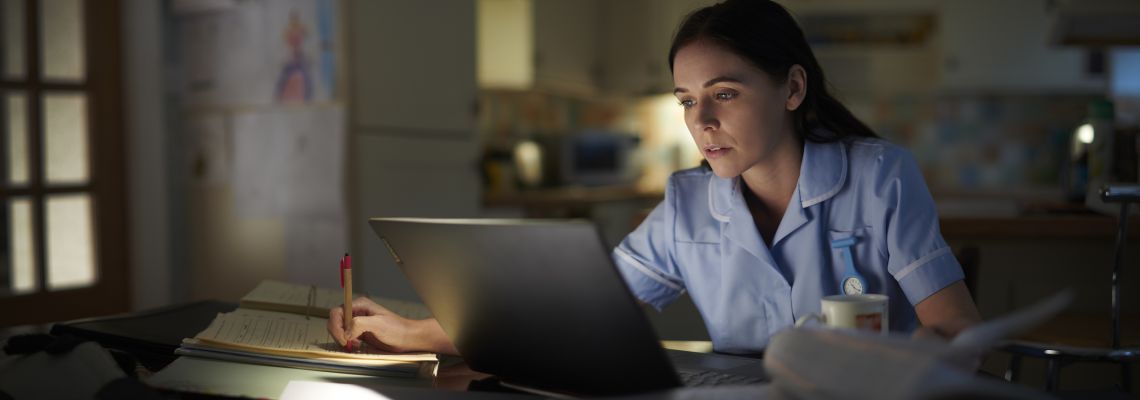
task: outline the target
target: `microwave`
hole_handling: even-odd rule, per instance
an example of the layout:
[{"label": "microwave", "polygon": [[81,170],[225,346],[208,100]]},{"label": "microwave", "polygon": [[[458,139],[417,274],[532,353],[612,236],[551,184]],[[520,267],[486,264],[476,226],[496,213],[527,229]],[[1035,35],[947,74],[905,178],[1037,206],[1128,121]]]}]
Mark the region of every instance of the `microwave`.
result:
[{"label": "microwave", "polygon": [[635,155],[641,139],[634,134],[613,131],[587,130],[575,133],[542,137],[537,140],[542,150],[543,186],[569,186],[573,185],[596,186],[631,184],[637,179],[639,172]]}]

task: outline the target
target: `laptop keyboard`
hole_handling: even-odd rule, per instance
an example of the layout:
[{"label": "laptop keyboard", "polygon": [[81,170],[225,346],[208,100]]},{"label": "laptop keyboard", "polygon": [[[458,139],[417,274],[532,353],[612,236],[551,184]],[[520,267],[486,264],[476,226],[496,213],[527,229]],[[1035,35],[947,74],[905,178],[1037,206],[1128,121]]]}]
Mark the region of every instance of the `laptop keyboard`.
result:
[{"label": "laptop keyboard", "polygon": [[744,376],[724,373],[710,370],[703,370],[701,371],[679,371],[678,373],[682,381],[685,386],[703,386],[726,385],[755,384],[764,382],[762,378]]}]

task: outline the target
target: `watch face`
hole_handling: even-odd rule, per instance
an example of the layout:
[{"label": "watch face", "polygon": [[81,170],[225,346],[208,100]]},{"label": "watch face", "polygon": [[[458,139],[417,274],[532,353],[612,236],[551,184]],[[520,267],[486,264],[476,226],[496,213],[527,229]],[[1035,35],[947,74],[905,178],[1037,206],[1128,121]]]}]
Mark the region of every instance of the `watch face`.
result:
[{"label": "watch face", "polygon": [[864,291],[864,289],[862,281],[855,277],[849,277],[844,280],[843,286],[843,290],[845,294],[862,294]]}]

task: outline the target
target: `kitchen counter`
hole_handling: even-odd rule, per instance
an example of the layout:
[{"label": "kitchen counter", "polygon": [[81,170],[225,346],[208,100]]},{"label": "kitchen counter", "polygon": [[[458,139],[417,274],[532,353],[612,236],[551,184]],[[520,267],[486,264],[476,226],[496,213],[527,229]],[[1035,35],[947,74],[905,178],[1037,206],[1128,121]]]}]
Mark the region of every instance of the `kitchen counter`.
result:
[{"label": "kitchen counter", "polygon": [[659,202],[664,195],[658,192],[642,191],[633,186],[625,185],[613,186],[548,188],[541,189],[521,189],[511,192],[485,194],[483,198],[485,207],[504,207],[547,208],[589,206],[600,203],[627,201]]},{"label": "kitchen counter", "polygon": [[[1066,208],[1033,206],[1027,208],[1028,212],[1018,214],[1016,209],[1011,209],[1009,215],[979,215],[975,216],[956,214],[939,218],[942,234],[949,239],[1004,238],[1032,239],[1037,238],[1112,239],[1116,238],[1118,217],[1091,213],[1085,210],[1071,207]],[[644,206],[644,213],[633,220],[639,222],[653,205],[661,201],[662,194],[658,192],[642,191],[633,186],[606,186],[602,187],[575,187],[521,190],[505,193],[484,195],[484,207],[516,207],[525,210],[526,215],[531,217],[560,216],[566,215],[563,211],[569,210],[573,216],[589,216],[589,209],[595,205],[617,202],[635,202]],[[1132,210],[1128,234],[1129,242],[1140,241],[1140,211]]]},{"label": "kitchen counter", "polygon": [[[1082,214],[1078,215],[1032,215],[1001,217],[945,217],[940,219],[942,233],[947,239],[958,238],[1057,238],[1112,239],[1116,237],[1118,226],[1118,218],[1094,214]],[[1129,220],[1128,238],[1131,243],[1140,240],[1140,217],[1132,216]]]}]

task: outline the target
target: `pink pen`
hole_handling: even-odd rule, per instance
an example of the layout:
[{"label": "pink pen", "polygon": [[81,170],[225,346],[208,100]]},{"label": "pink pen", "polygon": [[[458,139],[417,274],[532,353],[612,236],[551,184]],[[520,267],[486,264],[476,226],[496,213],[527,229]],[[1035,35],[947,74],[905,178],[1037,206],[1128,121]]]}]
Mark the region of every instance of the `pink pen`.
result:
[{"label": "pink pen", "polygon": [[[341,282],[344,294],[344,327],[346,334],[351,333],[353,316],[352,305],[352,288],[351,259],[347,252],[340,262]],[[353,351],[353,343],[352,338],[349,338],[346,344],[348,351]]]}]

